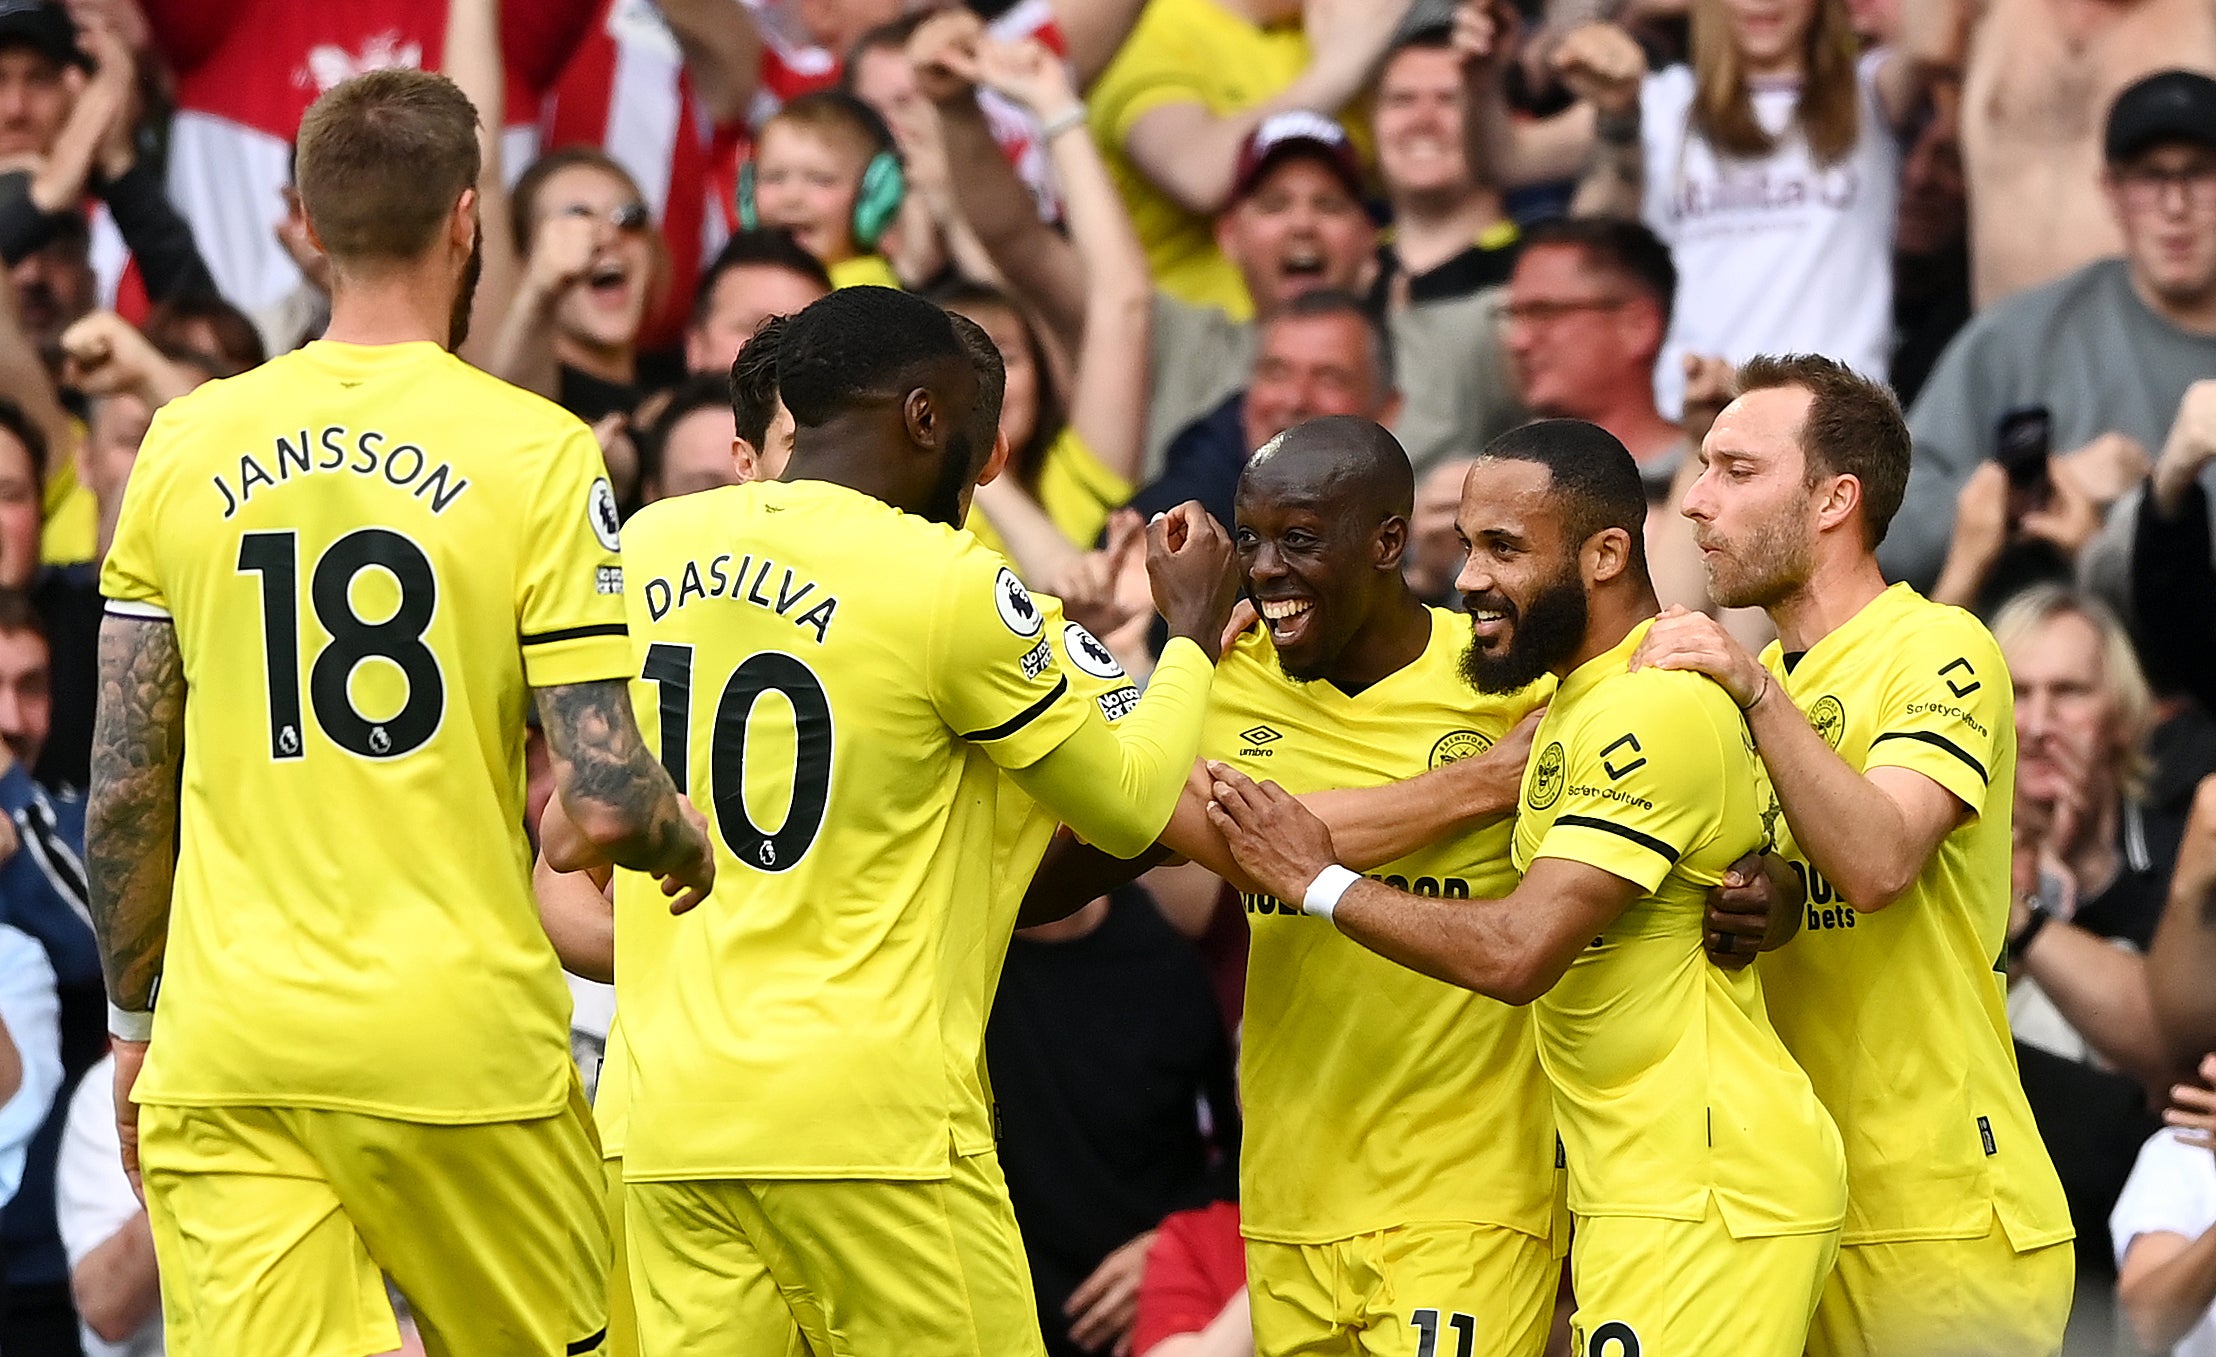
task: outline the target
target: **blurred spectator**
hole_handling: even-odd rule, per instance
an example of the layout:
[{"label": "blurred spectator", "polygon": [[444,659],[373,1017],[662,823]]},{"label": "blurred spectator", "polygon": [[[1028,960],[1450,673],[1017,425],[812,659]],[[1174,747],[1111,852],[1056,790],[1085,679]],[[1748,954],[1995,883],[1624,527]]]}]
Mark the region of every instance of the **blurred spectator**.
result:
[{"label": "blurred spectator", "polygon": [[1974,24],[1967,47],[1962,95],[1962,148],[1971,204],[1976,305],[1980,310],[2023,291],[2048,284],[2126,248],[2109,203],[2096,190],[2105,160],[2096,116],[2133,83],[2165,67],[2216,73],[2216,11],[2199,0],[2147,0],[2060,7],[2047,0],[1910,0],[1903,12],[1967,10]]},{"label": "blurred spectator", "polygon": [[[846,62],[843,88],[877,113],[891,134],[902,164],[907,190],[896,221],[887,229],[885,251],[895,274],[921,289],[942,285],[957,277],[990,283],[997,275],[955,204],[942,137],[933,107],[920,93],[906,52],[914,34],[934,13],[924,8],[872,30],[857,41]],[[994,108],[1016,108],[1016,118],[1028,121],[1028,114],[1002,97],[981,89],[976,95],[989,123],[988,96]],[[1061,60],[1042,44],[1037,47],[1041,61],[1062,70]],[[1071,89],[1065,70],[1060,88]]]},{"label": "blurred spectator", "polygon": [[1967,201],[1954,99],[1938,104],[1928,102],[1907,138],[1902,174],[1900,210],[1894,238],[1894,330],[1890,381],[1904,406],[1912,405],[1944,350],[1971,315]]},{"label": "blurred spectator", "polygon": [[2172,882],[2170,901],[2148,957],[2149,987],[2157,1018],[2176,1066],[2182,1070],[2202,1053],[2216,1049],[2216,988],[2208,984],[2208,976],[2216,974],[2216,775],[2203,780],[2195,795]]},{"label": "blurred spectator", "polygon": [[[52,1106],[61,1080],[55,989],[52,971],[38,942],[16,928],[0,924],[0,1049],[0,1070],[9,1077],[0,1080],[0,1204],[12,1203],[23,1178],[27,1150]],[[12,1288],[0,1296],[0,1323],[6,1324],[11,1354],[19,1342]],[[30,1316],[23,1333],[36,1334],[44,1327]]]},{"label": "blurred spectator", "polygon": [[28,589],[39,571],[40,487],[47,449],[43,434],[13,402],[0,400],[0,590]]},{"label": "blurred spectator", "polygon": [[1419,472],[1442,458],[1469,455],[1522,418],[1502,344],[1499,308],[1519,240],[1516,224],[1503,213],[1499,193],[1476,175],[1466,151],[1463,67],[1446,26],[1434,24],[1400,40],[1389,52],[1380,75],[1373,121],[1379,168],[1392,223],[1378,250],[1378,276],[1370,291],[1371,306],[1388,319],[1402,366],[1401,385],[1407,399],[1395,431]]},{"label": "blurred spectator", "polygon": [[2216,1055],[2200,1063],[2200,1085],[2177,1088],[2178,1106],[2171,1119],[2178,1124],[2147,1139],[2112,1215],[2109,1226],[2120,1275],[2119,1298],[2138,1344],[2148,1352],[2170,1352],[2175,1357],[2216,1357],[2216,1133],[2216,1101],[2207,1090],[2216,1084]]},{"label": "blurred spectator", "polygon": [[163,301],[155,306],[139,328],[154,350],[189,353],[213,377],[233,377],[265,362],[269,355],[251,318],[225,300],[208,293]]},{"label": "blurred spectator", "polygon": [[741,456],[750,460],[754,449],[740,445],[736,436],[727,379],[709,372],[692,376],[674,390],[641,445],[641,499],[647,503],[753,479],[741,470]]},{"label": "blurred spectator", "polygon": [[[177,111],[168,128],[168,195],[186,217],[221,294],[254,315],[290,296],[300,282],[300,267],[272,227],[290,180],[291,138],[310,102],[351,74],[392,66],[443,68],[445,0],[349,0],[345,3],[303,3],[299,0],[141,0],[154,46],[174,74]],[[523,124],[505,129],[505,163],[522,166],[532,161],[538,137],[532,125],[540,103],[599,9],[601,0],[534,0],[508,5],[499,30],[499,60],[506,88],[504,104]]]},{"label": "blurred spectator", "polygon": [[1622,441],[1638,463],[1651,500],[1664,499],[1687,450],[1683,430],[1660,413],[1654,399],[1654,374],[1676,303],[1679,279],[1668,248],[1638,222],[1602,219],[1571,219],[1543,224],[1528,233],[1506,295],[1507,342],[1521,404],[1536,417],[1582,419],[1598,424]]},{"label": "blurred spectator", "polygon": [[798,244],[825,265],[836,288],[864,284],[897,287],[903,284],[878,250],[881,239],[896,220],[907,189],[892,134],[872,108],[850,95],[824,90],[788,102],[763,126],[752,161],[742,168],[738,189],[739,221],[745,229],[764,227],[789,231]]},{"label": "blurred spectator", "polygon": [[1091,94],[1090,122],[1147,251],[1151,274],[1165,291],[1187,304],[1216,307],[1243,321],[1263,302],[1251,297],[1212,222],[1234,197],[1244,142],[1270,115],[1296,109],[1336,118],[1364,90],[1409,6],[1409,0],[1153,0]]},{"label": "blurred spectator", "polygon": [[1031,1266],[1047,1351],[1053,1357],[1127,1349],[1140,1279],[1156,1227],[1170,1212],[1207,1203],[1230,1181],[1239,1136],[1230,1055],[1205,970],[1191,946],[1173,932],[1145,891],[1128,886],[1059,922],[1017,933],[1008,954],[986,1034],[986,1054],[1003,1128],[1000,1153]]},{"label": "blurred spectator", "polygon": [[2020,409],[2043,406],[2051,415],[2051,443],[2058,492],[2076,489],[2099,513],[2123,495],[2117,536],[2105,549],[2113,578],[2103,594],[2119,598],[2137,496],[2124,494],[2143,473],[2148,450],[2185,431],[2182,404],[2192,383],[2216,371],[2216,79],[2173,71],[2142,82],[2121,95],[2107,117],[2105,194],[2122,228],[2126,252],[1982,311],[1947,350],[1909,415],[1915,450],[1907,495],[1879,554],[1888,575],[1930,591],[1948,547],[1958,497],[1975,469],[1998,450],[2002,417]]},{"label": "blurred spectator", "polygon": [[2141,1144],[2158,1125],[2146,1106],[2147,1089],[2163,1087],[2171,1066],[2147,996],[2144,956],[2161,920],[2173,862],[2161,855],[2142,796],[2147,765],[2143,747],[2153,722],[2153,700],[2120,622],[2098,601],[2051,585],[2020,593],[1995,619],[1993,629],[2014,684],[2018,758],[2013,819],[2016,867],[2008,1007],[2024,1089],[2066,1193],[2077,1232],[2079,1298],[2071,1329],[2084,1337],[2103,1330],[2115,1281],[2103,1228]]},{"label": "blurred spectator", "polygon": [[665,267],[647,210],[628,174],[601,151],[576,146],[540,157],[517,181],[511,203],[513,240],[524,258],[521,287],[504,320],[489,366],[499,376],[551,398],[589,423],[635,410],[641,398],[638,341],[654,293],[665,281]]},{"label": "blurred spectator", "polygon": [[1196,499],[1223,524],[1233,523],[1237,481],[1252,453],[1293,426],[1326,415],[1359,415],[1390,425],[1401,401],[1395,382],[1395,358],[1389,334],[1356,297],[1336,290],[1303,293],[1261,325],[1260,344],[1247,385],[1172,443],[1164,474],[1133,497],[1131,505],[1147,516]]},{"label": "blurred spectator", "polygon": [[1716,354],[1735,363],[1760,352],[1822,351],[1874,377],[1887,371],[1892,323],[1891,263],[1901,159],[1894,133],[1917,110],[1941,50],[1937,5],[1908,6],[1911,50],[1860,52],[1845,0],[1796,0],[1756,8],[1721,0],[1691,0],[1693,63],[1645,75],[1643,54],[1623,29],[1599,23],[1569,33],[1550,60],[1581,104],[1541,124],[1517,124],[1507,112],[1502,78],[1515,36],[1483,0],[1465,0],[1460,27],[1487,133],[1483,151],[1506,185],[1532,184],[1586,170],[1578,212],[1642,218],[1672,250],[1682,283],[1675,321],[1657,373],[1658,403],[1667,414],[1680,409],[1683,354]]},{"label": "blurred spectator", "polygon": [[1463,483],[1473,459],[1464,456],[1435,464],[1418,480],[1404,570],[1411,588],[1427,605],[1459,609],[1461,595],[1456,583],[1466,556],[1456,524]]},{"label": "blurred spectator", "polygon": [[1254,1357],[1254,1342],[1247,1297],[1244,1245],[1239,1229],[1239,1210],[1234,1202],[1220,1202],[1170,1215],[1158,1228],[1140,1283],[1131,1347],[1132,1357]]},{"label": "blurred spectator", "polygon": [[104,1056],[82,1079],[68,1105],[57,1176],[57,1207],[74,1297],[81,1324],[83,1357],[161,1357],[165,1350],[157,1263],[148,1217],[122,1168],[114,1111],[113,1058]]},{"label": "blurred spectator", "polygon": [[53,703],[48,644],[28,599],[19,592],[0,592],[0,813],[0,924],[37,942],[57,1015],[59,1074],[52,1106],[29,1143],[18,1192],[0,1216],[0,1236],[5,1240],[5,1302],[0,1307],[10,1357],[73,1351],[75,1325],[55,1207],[55,1167],[69,1091],[105,1048],[105,998],[82,866],[85,813],[82,797],[43,787],[31,778],[48,736]]},{"label": "blurred spectator", "polygon": [[686,367],[691,372],[723,373],[766,317],[793,314],[832,290],[830,278],[820,262],[781,231],[742,231],[729,240],[701,276],[685,344]]}]

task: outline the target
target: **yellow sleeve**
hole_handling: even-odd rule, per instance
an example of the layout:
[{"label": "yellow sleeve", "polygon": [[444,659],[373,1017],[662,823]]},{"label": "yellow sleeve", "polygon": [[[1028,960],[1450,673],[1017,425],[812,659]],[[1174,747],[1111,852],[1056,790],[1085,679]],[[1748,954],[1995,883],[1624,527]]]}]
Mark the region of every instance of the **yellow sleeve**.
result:
[{"label": "yellow sleeve", "polygon": [[930,622],[926,668],[931,698],[942,719],[965,740],[982,747],[1001,768],[1017,769],[1037,761],[1083,723],[1085,704],[1073,697],[1069,680],[1057,657],[1059,637],[1049,635],[1049,616],[1000,557],[970,540],[943,577]]},{"label": "yellow sleeve", "polygon": [[617,505],[597,446],[588,429],[580,425],[558,436],[524,526],[518,574],[517,620],[527,683],[539,687],[630,677],[632,665],[625,616]]},{"label": "yellow sleeve", "polygon": [[1197,753],[1214,669],[1198,646],[1181,637],[1168,644],[1145,694],[1130,717],[1114,728],[1089,716],[1070,736],[1033,764],[1009,773],[1027,794],[1060,817],[1083,839],[1113,856],[1128,858],[1143,852],[1158,839],[1176,807]]},{"label": "yellow sleeve", "polygon": [[128,616],[167,617],[172,608],[160,566],[160,507],[166,497],[177,419],[172,405],[156,413],[128,478],[114,538],[100,572],[100,592],[109,602],[109,611]]},{"label": "yellow sleeve", "polygon": [[1941,623],[1912,632],[1893,652],[1892,666],[1882,686],[1882,705],[1864,769],[1901,766],[1931,778],[1975,813],[1984,806],[2003,738],[2013,731],[2013,685],[1996,644],[1983,625],[1967,614],[1955,613]]},{"label": "yellow sleeve", "polygon": [[1090,549],[1104,527],[1110,514],[1129,500],[1137,488],[1103,464],[1074,429],[1065,429],[1048,451],[1039,486],[1039,501],[1057,528],[1078,547]]},{"label": "yellow sleeve", "polygon": [[1708,841],[1718,828],[1725,753],[1710,713],[1690,685],[1707,679],[1657,673],[1652,681],[1617,684],[1618,698],[1593,710],[1538,755],[1542,779],[1550,762],[1562,768],[1557,814],[1532,856],[1562,858],[1597,867],[1652,893],[1682,857]]},{"label": "yellow sleeve", "polygon": [[1178,30],[1171,6],[1151,0],[1131,35],[1089,93],[1090,123],[1097,141],[1120,149],[1138,119],[1159,106],[1182,102],[1208,104],[1208,82],[1185,35]]}]

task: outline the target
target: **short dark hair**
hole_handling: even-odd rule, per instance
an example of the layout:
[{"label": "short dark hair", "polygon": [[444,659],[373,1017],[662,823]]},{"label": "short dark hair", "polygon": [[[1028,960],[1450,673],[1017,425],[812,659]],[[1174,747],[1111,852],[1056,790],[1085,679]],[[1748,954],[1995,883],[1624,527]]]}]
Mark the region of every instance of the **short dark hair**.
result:
[{"label": "short dark hair", "polygon": [[760,228],[738,232],[729,239],[700,276],[693,301],[691,323],[697,326],[706,319],[716,286],[726,274],[738,268],[755,267],[780,268],[816,284],[826,295],[834,288],[824,264],[797,243],[787,230]]},{"label": "short dark hair", "polygon": [[997,436],[1006,390],[1006,365],[996,343],[982,325],[957,311],[948,311],[949,318],[978,378],[979,390],[972,417],[972,437],[989,450]]},{"label": "short dark hair", "polygon": [[[216,377],[234,376],[266,362],[267,355],[260,334],[249,317],[237,307],[213,293],[197,292],[166,300],[153,308],[142,330],[158,350],[184,349],[195,354]],[[218,346],[213,354],[188,340],[187,331],[196,324],[208,326]]]},{"label": "short dark hair", "polygon": [[1577,419],[1550,419],[1531,422],[1498,436],[1480,452],[1478,460],[1524,461],[1547,468],[1571,543],[1581,543],[1607,528],[1620,528],[1630,535],[1635,560],[1644,561],[1643,541],[1648,502],[1638,465],[1623,443],[1601,426]]},{"label": "short dark hair", "polygon": [[1423,23],[1398,34],[1389,44],[1380,68],[1404,50],[1453,51],[1453,25],[1451,21]]},{"label": "short dark hair", "polygon": [[0,395],[0,429],[12,434],[24,446],[30,459],[35,480],[42,484],[45,476],[49,451],[44,433],[16,401]]},{"label": "short dark hair", "polygon": [[475,185],[481,170],[477,111],[456,84],[438,73],[393,67],[356,76],[326,91],[305,113],[296,138],[295,181],[305,214],[335,265],[393,265],[424,256],[463,193]]},{"label": "short dark hair", "polygon": [[1811,488],[1823,475],[1853,476],[1861,485],[1861,512],[1869,547],[1880,545],[1903,500],[1911,463],[1912,442],[1898,399],[1887,385],[1861,375],[1832,358],[1811,354],[1759,355],[1737,369],[1737,389],[1741,396],[1751,391],[1798,387],[1813,397],[1799,439]]},{"label": "short dark hair", "polygon": [[951,362],[969,366],[969,358],[946,312],[925,300],[894,288],[858,286],[838,290],[790,317],[778,348],[779,382],[783,400],[799,427],[820,427],[859,402],[898,399],[921,383],[926,371],[935,364]]},{"label": "short dark hair", "polygon": [[518,255],[529,254],[537,221],[538,200],[548,180],[563,170],[581,167],[598,170],[621,181],[635,198],[644,198],[631,172],[600,147],[585,145],[570,145],[548,151],[532,162],[517,179],[510,193],[510,225]]},{"label": "short dark hair", "polygon": [[1587,267],[1621,274],[1657,305],[1666,329],[1673,316],[1679,276],[1669,248],[1644,224],[1634,220],[1588,217],[1553,219],[1533,226],[1523,231],[1521,249],[1528,250],[1548,245],[1580,249]]},{"label": "short dark hair", "polygon": [[779,350],[789,320],[786,316],[774,315],[764,318],[733,360],[724,389],[733,415],[736,435],[761,452],[770,425],[782,400],[778,366]]},{"label": "short dark hair", "polygon": [[853,94],[855,73],[863,55],[879,49],[891,49],[904,54],[909,42],[920,27],[937,11],[934,7],[917,10],[867,30],[854,40],[845,53],[840,82],[841,89]]},{"label": "short dark hair", "polygon": [[51,644],[44,618],[32,601],[29,590],[0,587],[0,636],[27,633],[34,634],[47,644],[51,656]]},{"label": "short dark hair", "polygon": [[1266,323],[1272,324],[1287,318],[1351,316],[1361,323],[1368,337],[1373,374],[1378,378],[1380,395],[1396,390],[1396,357],[1391,333],[1377,313],[1360,298],[1346,291],[1326,288],[1310,291],[1297,296]]}]

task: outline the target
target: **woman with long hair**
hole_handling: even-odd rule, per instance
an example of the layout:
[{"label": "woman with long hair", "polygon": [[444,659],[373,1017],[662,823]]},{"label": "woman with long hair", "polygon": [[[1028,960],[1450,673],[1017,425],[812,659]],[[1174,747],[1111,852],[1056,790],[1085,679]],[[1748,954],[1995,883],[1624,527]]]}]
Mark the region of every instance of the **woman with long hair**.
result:
[{"label": "woman with long hair", "polygon": [[1901,154],[1896,135],[1914,115],[1951,42],[1951,6],[1934,3],[1908,6],[1901,47],[1862,51],[1847,0],[1690,0],[1691,63],[1648,73],[1636,42],[1613,24],[1591,24],[1564,36],[1549,63],[1580,102],[1555,118],[1518,125],[1504,108],[1500,75],[1516,36],[1498,3],[1464,0],[1456,31],[1478,92],[1471,102],[1488,168],[1509,185],[1583,176],[1574,210],[1584,214],[1638,216],[1671,247],[1681,282],[1670,338],[1658,366],[1658,392],[1666,411],[1678,407],[1686,354],[1718,356],[1736,362],[1761,352],[1823,352],[1875,377],[1887,374],[1892,324],[1892,242],[1898,205]]}]

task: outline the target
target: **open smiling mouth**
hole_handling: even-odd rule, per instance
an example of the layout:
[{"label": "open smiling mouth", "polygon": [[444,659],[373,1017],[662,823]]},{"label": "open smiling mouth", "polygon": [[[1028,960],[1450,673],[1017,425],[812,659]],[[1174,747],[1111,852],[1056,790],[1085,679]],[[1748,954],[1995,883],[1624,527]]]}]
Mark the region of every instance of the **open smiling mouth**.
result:
[{"label": "open smiling mouth", "polygon": [[1257,604],[1270,633],[1273,643],[1281,647],[1297,640],[1306,633],[1313,610],[1313,602],[1303,599],[1258,599]]}]

